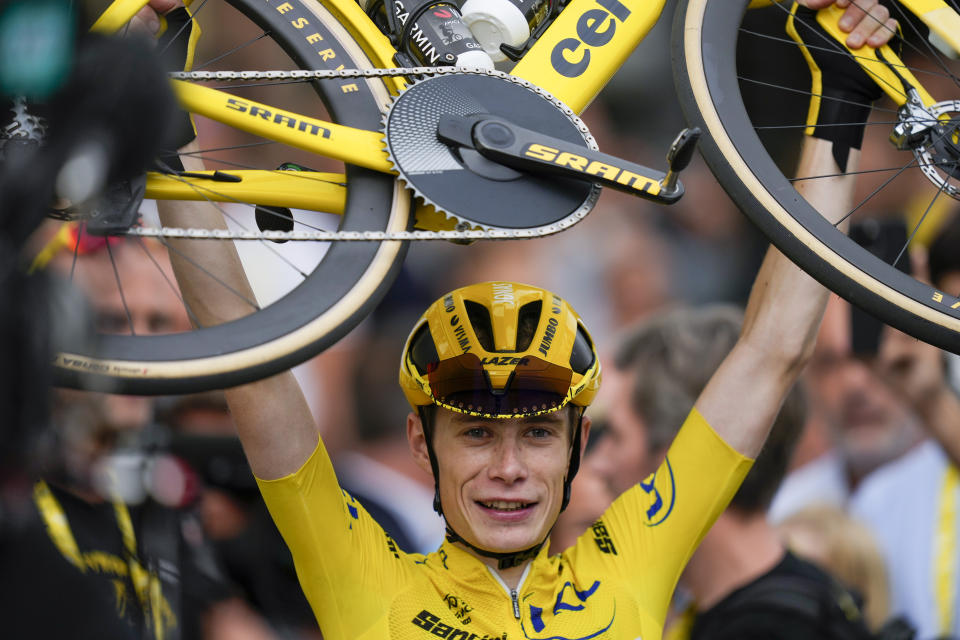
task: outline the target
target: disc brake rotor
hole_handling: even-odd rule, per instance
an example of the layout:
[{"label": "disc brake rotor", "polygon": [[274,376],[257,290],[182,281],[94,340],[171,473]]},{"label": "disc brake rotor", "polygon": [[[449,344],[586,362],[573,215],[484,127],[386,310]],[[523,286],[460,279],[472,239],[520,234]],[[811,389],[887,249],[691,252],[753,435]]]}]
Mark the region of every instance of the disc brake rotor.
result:
[{"label": "disc brake rotor", "polygon": [[467,226],[508,229],[532,229],[582,218],[595,204],[600,188],[583,181],[521,173],[488,160],[471,148],[448,146],[437,138],[438,123],[443,115],[467,116],[485,114],[501,117],[515,124],[589,148],[597,149],[592,136],[577,116],[560,102],[525,82],[511,77],[463,73],[431,77],[414,83],[396,98],[384,118],[385,145],[394,168],[409,188],[427,204]]},{"label": "disc brake rotor", "polygon": [[960,100],[951,100],[938,103],[929,108],[931,116],[934,120],[940,120],[942,124],[934,129],[934,133],[924,145],[914,150],[918,165],[930,181],[943,193],[956,199],[960,199],[960,132]]}]

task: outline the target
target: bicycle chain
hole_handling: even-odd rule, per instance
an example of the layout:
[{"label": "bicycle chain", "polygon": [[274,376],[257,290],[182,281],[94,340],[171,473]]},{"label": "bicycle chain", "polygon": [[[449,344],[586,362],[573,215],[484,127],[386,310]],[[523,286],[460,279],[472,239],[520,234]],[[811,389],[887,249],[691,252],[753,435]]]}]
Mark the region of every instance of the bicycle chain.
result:
[{"label": "bicycle chain", "polygon": [[[136,227],[128,230],[127,235],[172,238],[234,240],[351,241],[430,240],[527,239],[552,235],[571,227],[586,216],[588,209],[580,215],[566,218],[556,223],[532,229],[461,229],[446,231],[421,230],[388,232],[384,231],[246,231],[159,227]],[[198,81],[285,80],[311,80],[441,75],[469,73],[499,77],[530,89],[558,105],[568,117],[573,117],[581,132],[592,139],[587,128],[571,109],[562,104],[548,92],[528,81],[499,71],[476,68],[442,67],[399,67],[370,69],[265,71],[184,71],[168,73],[172,79]]]},{"label": "bicycle chain", "polygon": [[274,80],[281,79],[299,80],[349,78],[366,78],[461,74],[468,73],[500,77],[528,87],[544,95],[549,95],[546,91],[525,80],[500,71],[480,68],[450,67],[398,67],[392,68],[326,70],[299,70],[283,71],[279,70],[261,71],[185,71],[171,72],[167,75],[173,79],[196,81],[227,80]]}]

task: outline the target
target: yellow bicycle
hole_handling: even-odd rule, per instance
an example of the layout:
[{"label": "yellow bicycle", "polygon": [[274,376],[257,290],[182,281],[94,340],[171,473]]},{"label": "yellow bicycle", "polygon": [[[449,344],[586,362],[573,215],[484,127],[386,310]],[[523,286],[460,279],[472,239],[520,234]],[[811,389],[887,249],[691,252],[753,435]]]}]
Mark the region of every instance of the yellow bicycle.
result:
[{"label": "yellow bicycle", "polygon": [[[146,198],[210,201],[226,209],[249,202],[247,218],[234,220],[229,232],[137,226],[124,233],[155,236],[250,240],[273,251],[278,240],[331,242],[314,264],[299,268],[297,284],[241,320],[171,335],[103,336],[96,346],[68,349],[55,358],[61,384],[104,387],[129,393],[165,393],[233,385],[285,369],[334,343],[366,315],[392,282],[410,241],[530,238],[567,229],[585,216],[595,203],[600,182],[662,203],[677,199],[684,189],[676,177],[693,147],[693,138],[677,139],[663,172],[602,155],[579,117],[661,15],[667,0],[574,0],[556,7],[509,73],[445,68],[397,68],[397,41],[382,33],[355,0],[193,0],[192,13],[214,41],[229,32],[252,49],[270,42],[270,51],[247,56],[245,47],[227,43],[227,55],[208,54],[189,72],[174,74],[173,89],[185,110],[250,135],[247,160],[231,160],[203,173],[149,173]],[[779,92],[809,91],[809,77],[794,87],[778,83],[780,63],[758,65],[750,47],[761,41],[794,50],[775,55],[799,60],[795,45],[781,34],[786,5],[744,0],[679,0],[673,40],[676,84],[688,119],[704,133],[700,145],[715,175],[747,215],[793,260],[832,289],[898,327],[951,351],[960,352],[960,299],[913,279],[859,247],[825,220],[796,193],[788,176],[791,170],[770,133],[803,134],[805,113],[792,123],[767,108],[752,109],[758,85]],[[929,206],[960,197],[960,87],[955,56],[960,49],[960,18],[956,5],[940,0],[900,0],[894,13],[904,27],[904,58],[889,48],[848,51],[842,43],[835,9],[821,11],[818,19],[838,40],[824,45],[856,59],[890,98],[868,129],[886,138],[896,129],[910,138],[891,165],[863,167],[863,172],[886,177],[919,170],[924,175]],[[147,0],[115,0],[93,27],[107,33],[118,32]],[[344,170],[315,171],[281,161],[293,159],[309,167],[321,156],[343,162]],[[208,163],[218,162],[218,144],[208,142],[227,129],[219,128],[201,140]],[[751,25],[778,14],[779,32],[770,36]],[[750,67],[773,68],[772,78],[755,81],[745,75]],[[337,229],[322,228],[313,216],[339,215]]]}]

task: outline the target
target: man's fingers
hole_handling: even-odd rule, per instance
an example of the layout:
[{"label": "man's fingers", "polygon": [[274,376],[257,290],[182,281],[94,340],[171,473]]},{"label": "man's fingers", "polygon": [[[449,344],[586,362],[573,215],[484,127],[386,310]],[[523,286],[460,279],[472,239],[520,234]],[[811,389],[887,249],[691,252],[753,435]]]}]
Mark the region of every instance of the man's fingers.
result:
[{"label": "man's fingers", "polygon": [[160,20],[157,14],[162,15],[184,4],[179,0],[149,0],[148,4],[139,10],[130,21],[127,33],[135,33],[152,37],[156,35],[160,28]]},{"label": "man's fingers", "polygon": [[184,6],[182,0],[149,0],[148,5],[150,7],[160,14],[165,14],[171,10],[180,6]]},{"label": "man's fingers", "polygon": [[151,37],[155,35],[159,30],[160,26],[160,22],[156,12],[149,7],[145,6],[136,13],[129,23],[127,33],[144,35]]},{"label": "man's fingers", "polygon": [[850,33],[846,41],[847,46],[853,49],[859,48],[865,44],[876,47],[885,44],[896,32],[896,21],[891,18],[888,9],[874,0],[857,0],[849,5],[841,18],[839,25],[841,29]]},{"label": "man's fingers", "polygon": [[835,1],[838,6],[844,7],[848,5],[850,0],[803,0],[798,0],[799,4],[811,9],[820,9],[828,6],[834,3]]},{"label": "man's fingers", "polygon": [[848,5],[838,24],[841,30],[851,33],[859,26],[872,8],[877,4],[877,0],[856,0]]},{"label": "man's fingers", "polygon": [[893,18],[888,18],[881,27],[878,27],[873,34],[868,37],[867,44],[874,48],[882,46],[891,40],[897,32],[898,26],[897,20]]}]

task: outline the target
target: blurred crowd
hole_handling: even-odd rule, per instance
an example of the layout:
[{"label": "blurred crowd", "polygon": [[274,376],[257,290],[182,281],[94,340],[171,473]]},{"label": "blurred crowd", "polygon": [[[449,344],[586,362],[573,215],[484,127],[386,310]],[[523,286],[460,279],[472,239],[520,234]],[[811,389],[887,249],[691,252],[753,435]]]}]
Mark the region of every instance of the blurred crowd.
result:
[{"label": "blurred crowd", "polygon": [[[654,472],[683,417],[738,330],[739,312],[766,245],[697,158],[683,175],[687,196],[669,209],[607,190],[593,213],[573,231],[539,240],[413,245],[394,286],[367,319],[336,345],[296,368],[344,489],[356,497],[406,552],[429,552],[440,543],[444,525],[432,510],[433,483],[411,458],[403,429],[408,408],[396,381],[401,348],[418,314],[443,292],[472,282],[509,279],[561,292],[582,315],[603,355],[603,387],[591,414],[596,426],[570,500],[551,537],[551,548],[562,550],[582,534],[595,535],[595,522],[619,493]],[[307,640],[320,637],[287,552],[258,494],[220,393],[151,398],[54,389],[47,424],[38,426],[25,443],[27,456],[0,469],[0,600],[14,637],[54,637],[65,619],[98,626],[72,637],[110,637],[111,625],[134,626],[145,610],[165,620],[174,637]],[[802,387],[786,406],[757,471],[704,542],[681,579],[672,619],[679,625],[693,602],[717,602],[733,588],[726,581],[763,574],[777,555],[764,555],[768,526],[778,542],[831,574],[862,597],[867,622],[874,631],[898,616],[917,629],[917,639],[960,637],[960,472],[960,412],[956,398],[960,367],[936,349],[884,327],[874,353],[854,352],[852,309],[834,296]],[[89,321],[104,332],[147,334],[186,330],[189,325],[162,246],[155,241],[82,239],[79,252],[64,250],[77,240],[52,226],[41,239],[50,269],[79,283],[89,300]],[[672,136],[682,127],[669,78],[654,71],[668,68],[669,10],[641,49],[583,117],[605,152],[658,166]],[[911,247],[913,266],[946,293],[960,293],[960,210],[945,210]],[[900,200],[869,200],[860,219],[915,216],[917,184],[891,190]],[[103,611],[88,576],[111,573],[114,610]],[[199,137],[204,146],[230,146],[221,127],[199,122]],[[144,586],[135,579],[137,566],[178,578]],[[287,276],[265,274],[263,288],[285,290]],[[129,536],[139,536],[154,557],[136,557]],[[885,142],[868,136],[865,153],[885,154]],[[50,615],[47,604],[59,597],[61,613]]]}]

